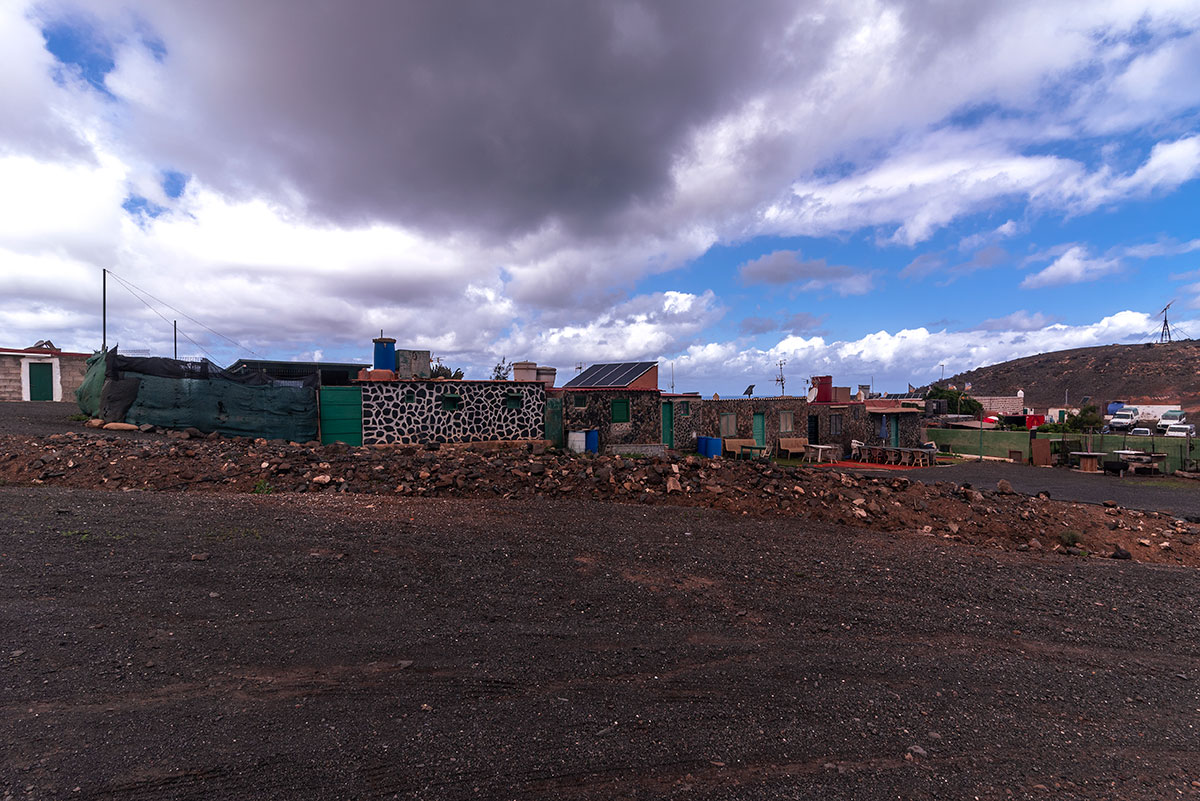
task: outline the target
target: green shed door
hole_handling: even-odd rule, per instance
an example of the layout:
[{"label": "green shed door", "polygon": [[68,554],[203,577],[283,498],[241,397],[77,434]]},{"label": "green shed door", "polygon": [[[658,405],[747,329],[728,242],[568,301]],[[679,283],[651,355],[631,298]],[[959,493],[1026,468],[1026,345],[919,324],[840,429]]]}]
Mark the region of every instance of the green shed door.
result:
[{"label": "green shed door", "polygon": [[321,387],[319,391],[320,411],[320,440],[324,445],[335,441],[357,446],[363,444],[362,429],[362,404],[360,387]]},{"label": "green shed door", "polygon": [[545,404],[545,438],[553,443],[554,447],[563,448],[563,400],[559,398],[553,398],[547,397]]},{"label": "green shed door", "polygon": [[53,401],[53,366],[49,363],[29,363],[29,400],[34,401]]},{"label": "green shed door", "polygon": [[765,413],[754,413],[753,418],[753,438],[757,446],[765,446]]},{"label": "green shed door", "polygon": [[662,442],[669,448],[673,448],[673,405],[669,402],[662,403]]}]

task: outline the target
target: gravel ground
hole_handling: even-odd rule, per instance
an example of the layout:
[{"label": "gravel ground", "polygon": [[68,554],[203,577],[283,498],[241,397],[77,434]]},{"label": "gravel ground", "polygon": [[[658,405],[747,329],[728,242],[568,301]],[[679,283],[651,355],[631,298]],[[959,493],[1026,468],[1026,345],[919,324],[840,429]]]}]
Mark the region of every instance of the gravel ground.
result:
[{"label": "gravel ground", "polygon": [[0,435],[22,435],[42,437],[66,431],[80,432],[93,436],[116,436],[138,439],[150,436],[137,432],[127,432],[101,431],[84,428],[80,422],[71,420],[72,416],[80,414],[80,410],[76,402],[0,402]]},{"label": "gravel ground", "polygon": [[1192,607],[1199,587],[1194,569],[979,550],[939,541],[695,509],[577,501],[497,501],[315,495],[233,496],[0,486],[0,660],[0,796],[7,798],[161,799],[492,798],[855,798],[1200,798],[1200,627]]},{"label": "gravel ground", "polygon": [[1107,474],[1086,474],[1062,468],[1043,468],[997,461],[965,461],[951,466],[904,471],[905,477],[927,482],[941,481],[966,482],[979,487],[994,487],[999,479],[1007,479],[1016,492],[1033,495],[1045,490],[1054,499],[1096,504],[1110,499],[1127,508],[1163,511],[1179,517],[1200,519],[1200,482],[1181,478],[1141,476],[1120,477]]}]

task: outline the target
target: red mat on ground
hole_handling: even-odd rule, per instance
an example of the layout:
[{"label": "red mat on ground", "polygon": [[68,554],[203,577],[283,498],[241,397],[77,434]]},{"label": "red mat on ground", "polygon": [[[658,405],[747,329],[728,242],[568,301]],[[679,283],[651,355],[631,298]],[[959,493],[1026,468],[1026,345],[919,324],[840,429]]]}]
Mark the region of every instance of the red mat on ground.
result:
[{"label": "red mat on ground", "polygon": [[921,466],[915,465],[892,465],[876,463],[841,460],[834,462],[811,463],[804,466],[809,467],[819,467],[865,469],[894,470],[906,470],[921,469]]}]

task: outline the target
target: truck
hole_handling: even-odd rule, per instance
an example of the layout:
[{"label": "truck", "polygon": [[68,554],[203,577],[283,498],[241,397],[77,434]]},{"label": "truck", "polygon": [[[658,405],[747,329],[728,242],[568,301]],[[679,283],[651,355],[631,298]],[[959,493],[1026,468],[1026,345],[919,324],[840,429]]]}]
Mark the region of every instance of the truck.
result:
[{"label": "truck", "polygon": [[1140,411],[1137,407],[1127,406],[1123,406],[1114,413],[1109,422],[1109,429],[1116,431],[1126,431],[1136,426],[1140,419],[1139,415]]},{"label": "truck", "polygon": [[1165,434],[1171,425],[1187,423],[1186,413],[1180,409],[1170,409],[1162,414],[1157,424],[1157,430],[1159,434]]},{"label": "truck", "polygon": [[1125,431],[1138,426],[1145,426],[1153,429],[1157,427],[1159,420],[1170,413],[1182,414],[1180,407],[1173,405],[1151,405],[1133,406],[1125,405],[1116,410],[1109,422],[1110,429],[1116,431]]}]

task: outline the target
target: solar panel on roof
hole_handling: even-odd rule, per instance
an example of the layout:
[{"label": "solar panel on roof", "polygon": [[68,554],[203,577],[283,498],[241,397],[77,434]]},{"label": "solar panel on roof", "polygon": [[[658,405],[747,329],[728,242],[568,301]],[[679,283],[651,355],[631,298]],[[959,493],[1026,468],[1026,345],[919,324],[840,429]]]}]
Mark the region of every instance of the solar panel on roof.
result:
[{"label": "solar panel on roof", "polygon": [[656,365],[656,362],[633,362],[629,363],[618,363],[596,364],[592,365],[570,381],[565,384],[563,388],[613,388],[626,387],[640,376]]}]

